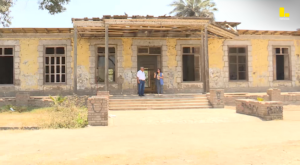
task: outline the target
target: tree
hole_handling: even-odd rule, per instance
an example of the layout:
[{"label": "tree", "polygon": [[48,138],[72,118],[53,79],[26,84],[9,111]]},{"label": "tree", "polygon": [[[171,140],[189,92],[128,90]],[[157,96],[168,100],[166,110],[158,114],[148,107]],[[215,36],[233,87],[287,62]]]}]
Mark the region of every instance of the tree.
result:
[{"label": "tree", "polygon": [[[71,1],[69,0],[39,0],[39,9],[44,10],[48,10],[51,15],[53,15],[64,12],[67,9],[63,6]],[[0,21],[3,27],[9,27],[10,23],[11,25],[11,19],[10,12],[11,7],[16,3],[16,0],[0,0]]]},{"label": "tree", "polygon": [[215,8],[216,4],[210,0],[178,0],[169,5],[175,8],[170,12],[170,14],[174,14],[175,12],[175,16],[182,17],[195,17],[193,16],[199,17],[212,18],[214,21],[214,16],[213,12],[216,11],[218,11],[216,7]]}]

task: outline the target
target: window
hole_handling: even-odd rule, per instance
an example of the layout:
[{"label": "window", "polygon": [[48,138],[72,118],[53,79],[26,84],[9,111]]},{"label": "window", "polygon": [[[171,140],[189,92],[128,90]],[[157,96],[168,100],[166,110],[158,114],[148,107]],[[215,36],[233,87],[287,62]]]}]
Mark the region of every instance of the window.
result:
[{"label": "window", "polygon": [[285,47],[278,47],[274,49],[275,54],[274,54],[273,58],[274,64],[273,62],[274,74],[275,80],[290,80],[290,71],[289,62],[290,64],[289,57],[289,48]]},{"label": "window", "polygon": [[[98,47],[97,52],[98,56],[97,63],[97,71],[96,69],[97,74],[96,79],[97,83],[104,82],[105,82],[105,47]],[[109,47],[109,56],[108,61],[109,59],[108,77],[109,82],[115,82],[115,47]]]},{"label": "window", "polygon": [[45,83],[65,83],[66,81],[66,58],[65,47],[46,47],[45,50],[45,63],[44,61],[45,67],[45,72],[44,70],[45,76]]},{"label": "window", "polygon": [[138,50],[138,54],[141,55],[161,55],[161,47],[139,47]]},{"label": "window", "polygon": [[200,70],[200,48],[194,47],[183,47],[182,51],[183,51],[182,59],[183,65],[183,81],[201,81]]},{"label": "window", "polygon": [[232,80],[247,80],[247,52],[246,47],[230,47],[229,50],[229,79]]},{"label": "window", "polygon": [[13,61],[14,54],[13,54],[14,52],[12,47],[0,47],[0,84],[13,84],[14,74],[14,59]]}]

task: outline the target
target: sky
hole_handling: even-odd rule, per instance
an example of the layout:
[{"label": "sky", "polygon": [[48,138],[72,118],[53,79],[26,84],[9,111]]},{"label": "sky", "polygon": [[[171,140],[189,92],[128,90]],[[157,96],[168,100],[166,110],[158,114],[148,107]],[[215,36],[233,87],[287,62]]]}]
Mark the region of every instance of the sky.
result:
[{"label": "sky", "polygon": [[[168,14],[173,9],[168,5],[175,0],[73,0],[66,6],[68,10],[63,13],[55,15],[51,15],[45,10],[39,10],[38,0],[18,0],[12,9],[11,16],[13,17],[11,26],[12,28],[27,27],[56,28],[73,27],[71,19],[73,18],[96,17],[102,18],[103,15],[124,15],[124,11],[129,15],[151,15],[158,16]],[[281,30],[294,31],[300,27],[300,0],[212,0],[216,3],[218,10],[215,14],[216,21],[241,22],[237,29],[260,30]],[[290,13],[289,20],[280,19],[279,14],[279,7],[285,7],[285,13]]]}]

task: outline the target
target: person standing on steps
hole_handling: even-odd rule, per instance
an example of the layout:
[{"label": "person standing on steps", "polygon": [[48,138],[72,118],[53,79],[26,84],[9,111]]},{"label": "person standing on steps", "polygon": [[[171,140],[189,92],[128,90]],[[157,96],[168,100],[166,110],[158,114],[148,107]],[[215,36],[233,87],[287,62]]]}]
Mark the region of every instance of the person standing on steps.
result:
[{"label": "person standing on steps", "polygon": [[163,84],[164,86],[163,77],[164,79],[163,74],[160,69],[159,70],[158,68],[156,73],[154,73],[154,77],[156,80],[157,93],[159,94],[163,94]]},{"label": "person standing on steps", "polygon": [[144,67],[141,67],[139,71],[137,73],[138,91],[139,96],[144,96],[145,82],[145,78],[146,78],[145,76]]}]

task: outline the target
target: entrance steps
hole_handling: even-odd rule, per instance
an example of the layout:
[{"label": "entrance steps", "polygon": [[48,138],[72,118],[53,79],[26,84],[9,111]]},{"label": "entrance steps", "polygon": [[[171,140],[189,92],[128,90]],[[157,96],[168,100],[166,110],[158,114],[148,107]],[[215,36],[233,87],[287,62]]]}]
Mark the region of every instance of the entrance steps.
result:
[{"label": "entrance steps", "polygon": [[206,95],[202,94],[165,94],[161,95],[153,94],[147,94],[143,97],[139,97],[138,95],[114,95],[110,96],[109,107],[110,110],[171,110],[179,109],[177,110],[191,109],[195,109],[212,108],[208,100]]}]

